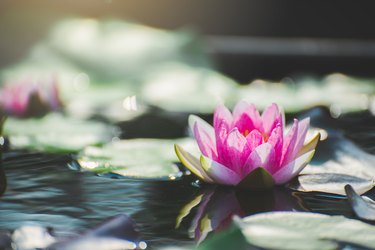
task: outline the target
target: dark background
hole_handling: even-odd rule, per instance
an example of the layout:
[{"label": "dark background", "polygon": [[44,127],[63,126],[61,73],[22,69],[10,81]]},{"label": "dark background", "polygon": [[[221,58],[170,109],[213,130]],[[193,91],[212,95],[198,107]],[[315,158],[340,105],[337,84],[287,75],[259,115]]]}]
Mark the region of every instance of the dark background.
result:
[{"label": "dark background", "polygon": [[[373,1],[273,0],[275,1],[257,0],[227,1],[211,0],[80,0],[46,0],[42,1],[0,0],[0,68],[16,62],[23,57],[34,43],[43,38],[53,24],[64,17],[78,16],[100,18],[114,17],[137,21],[152,26],[167,29],[191,28],[206,36],[208,41],[214,41],[211,52],[215,59],[220,70],[242,82],[247,82],[258,77],[277,80],[287,76],[306,73],[316,75],[338,72],[359,76],[375,77],[375,18]],[[275,50],[283,52],[284,48],[276,46],[280,38],[288,44],[289,40],[308,41],[313,44],[328,40],[333,49],[331,53],[322,53],[319,49],[315,52],[306,54],[296,49],[295,53],[264,53],[269,49],[259,42],[260,50],[255,46],[244,50],[228,51],[216,46],[215,41],[228,37],[266,37],[275,42]],[[354,52],[349,54],[341,53],[348,47],[354,48]],[[341,46],[341,50],[336,51],[335,47]],[[237,46],[231,43],[227,46]],[[347,47],[346,42],[351,43]]]}]

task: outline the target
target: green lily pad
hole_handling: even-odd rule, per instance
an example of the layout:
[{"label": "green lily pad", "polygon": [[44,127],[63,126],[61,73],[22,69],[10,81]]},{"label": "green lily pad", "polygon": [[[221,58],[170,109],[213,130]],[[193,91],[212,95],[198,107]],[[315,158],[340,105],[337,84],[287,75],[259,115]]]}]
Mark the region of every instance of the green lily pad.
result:
[{"label": "green lily pad", "polygon": [[315,159],[317,160],[303,169],[298,178],[298,183],[290,183],[289,187],[301,191],[315,191],[345,195],[345,185],[350,184],[359,195],[367,192],[375,186],[375,156],[365,152],[356,145],[341,135],[336,136],[332,135],[332,138],[328,137],[326,144],[325,152],[320,151],[321,155],[328,152],[328,158],[324,161],[319,161],[319,153]]},{"label": "green lily pad", "polygon": [[252,249],[247,242],[246,239],[242,233],[240,228],[236,225],[232,225],[230,228],[224,231],[219,233],[211,238],[205,241],[196,248],[198,250],[203,250],[222,249],[226,249],[247,250]]},{"label": "green lily pad", "polygon": [[173,150],[175,142],[181,144],[193,151],[198,150],[194,140],[189,138],[184,139],[173,140],[153,139],[141,139],[121,140],[112,142],[101,147],[87,147],[78,155],[78,161],[82,168],[99,173],[103,173],[112,172],[124,176],[145,179],[161,179],[174,180],[180,178],[182,174],[177,165],[178,159]]},{"label": "green lily pad", "polygon": [[349,219],[342,216],[331,216],[319,214],[298,212],[270,212],[247,217],[240,221],[236,220],[248,242],[252,244],[263,248],[278,249],[337,249],[337,241],[367,247],[372,249],[375,245],[375,227],[357,220]]},{"label": "green lily pad", "polygon": [[55,153],[77,152],[89,145],[99,145],[110,141],[116,134],[116,128],[99,122],[91,121],[87,121],[66,117],[59,114],[51,114],[39,119],[24,119],[8,118],[4,126],[4,135],[8,137],[13,148],[24,149],[28,149],[46,152]]},{"label": "green lily pad", "polygon": [[320,80],[318,79],[307,78],[299,80],[295,84],[293,80],[274,83],[261,80],[256,80],[250,84],[239,87],[239,96],[241,99],[250,100],[254,103],[256,103],[258,108],[263,109],[273,102],[277,103],[284,108],[285,112],[297,112],[319,105],[323,105],[329,107],[333,116],[338,116],[342,113],[365,110],[369,108],[371,104],[370,97],[375,94],[375,86],[372,80],[368,80],[353,78],[340,74],[332,74]]}]

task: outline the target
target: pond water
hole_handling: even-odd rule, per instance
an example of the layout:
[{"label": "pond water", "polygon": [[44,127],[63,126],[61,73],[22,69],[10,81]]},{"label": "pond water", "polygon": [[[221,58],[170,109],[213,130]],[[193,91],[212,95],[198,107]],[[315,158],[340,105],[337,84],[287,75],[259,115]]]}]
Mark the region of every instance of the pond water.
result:
[{"label": "pond water", "polygon": [[[355,218],[350,207],[342,196],[319,193],[309,193],[295,192],[283,187],[267,191],[254,191],[236,190],[231,188],[207,186],[196,183],[193,177],[188,176],[176,181],[135,180],[107,174],[102,176],[78,170],[73,155],[49,155],[38,153],[8,150],[3,153],[3,167],[7,181],[7,187],[0,201],[0,230],[4,232],[16,229],[30,222],[54,228],[57,234],[64,235],[77,234],[91,229],[111,217],[123,213],[130,215],[134,220],[142,239],[152,248],[167,246],[190,244],[194,242],[193,236],[197,234],[191,226],[199,213],[209,212],[218,216],[219,229],[229,224],[231,215],[236,214],[243,216],[266,211],[310,211],[328,214],[337,214]],[[371,114],[365,113],[346,115],[337,119],[331,119],[325,108],[314,108],[301,114],[311,116],[313,125],[332,131],[341,131],[366,151],[373,154],[375,145],[373,144],[375,119]],[[130,123],[120,125],[124,131],[123,137],[157,137],[161,138],[182,137],[185,132],[183,125],[187,118],[186,114],[177,114],[175,120],[173,114],[159,115],[149,115]],[[180,215],[181,223],[176,229],[176,221],[182,209],[198,196],[206,206],[196,206],[183,219]],[[137,124],[151,122],[156,125],[152,134],[149,129],[143,134],[141,126],[137,131]],[[326,148],[324,144],[314,158],[323,162]],[[373,192],[370,191],[369,196],[374,198]]]}]

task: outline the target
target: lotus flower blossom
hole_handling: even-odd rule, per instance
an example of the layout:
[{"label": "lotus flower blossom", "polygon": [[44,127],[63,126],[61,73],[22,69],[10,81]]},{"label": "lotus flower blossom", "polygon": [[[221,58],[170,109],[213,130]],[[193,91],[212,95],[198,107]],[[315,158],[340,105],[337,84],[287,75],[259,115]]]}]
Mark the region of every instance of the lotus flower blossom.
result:
[{"label": "lotus flower blossom", "polygon": [[176,154],[182,163],[194,174],[204,182],[251,188],[269,188],[277,184],[284,184],[299,174],[311,159],[320,136],[319,132],[309,141],[305,141],[309,125],[309,117],[300,121],[295,119],[289,131],[285,134],[284,115],[276,104],[271,105],[260,115],[255,106],[244,101],[240,101],[235,107],[232,113],[223,105],[218,106],[214,113],[213,122],[213,127],[199,117],[193,115],[189,116],[189,124],[202,154],[199,160],[179,146],[175,145]]},{"label": "lotus flower blossom", "polygon": [[48,82],[31,82],[28,80],[18,82],[7,85],[0,90],[0,107],[4,113],[8,115],[20,117],[37,116],[43,115],[50,111],[55,111],[61,109],[61,102],[59,98],[59,94],[58,90],[57,81],[53,79],[52,81]]}]

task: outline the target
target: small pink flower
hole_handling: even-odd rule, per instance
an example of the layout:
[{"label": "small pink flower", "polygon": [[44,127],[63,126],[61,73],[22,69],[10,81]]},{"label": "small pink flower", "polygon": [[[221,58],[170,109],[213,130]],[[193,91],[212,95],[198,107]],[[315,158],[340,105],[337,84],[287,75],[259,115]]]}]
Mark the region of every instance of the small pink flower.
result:
[{"label": "small pink flower", "polygon": [[31,82],[27,80],[22,81],[6,85],[3,89],[0,90],[0,107],[5,114],[18,117],[38,116],[46,114],[47,112],[54,111],[61,109],[61,102],[59,96],[57,82],[54,78],[51,82]]},{"label": "small pink flower", "polygon": [[179,145],[175,145],[176,154],[182,163],[193,173],[204,182],[252,188],[266,188],[271,187],[275,184],[284,184],[299,174],[311,159],[321,134],[316,135],[311,141],[305,142],[306,136],[309,126],[309,117],[299,122],[296,118],[288,133],[284,136],[284,116],[276,104],[272,104],[260,115],[255,106],[242,101],[237,104],[232,113],[222,104],[215,110],[214,115],[213,127],[198,117],[191,115],[189,119],[189,124],[202,154],[199,160],[182,149]]}]

